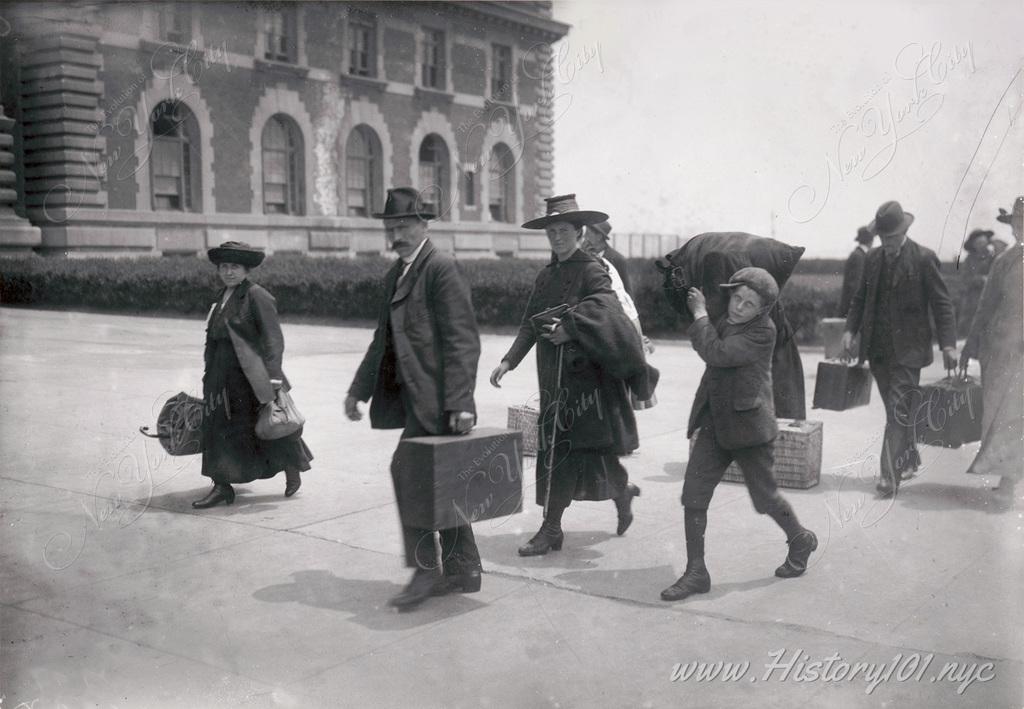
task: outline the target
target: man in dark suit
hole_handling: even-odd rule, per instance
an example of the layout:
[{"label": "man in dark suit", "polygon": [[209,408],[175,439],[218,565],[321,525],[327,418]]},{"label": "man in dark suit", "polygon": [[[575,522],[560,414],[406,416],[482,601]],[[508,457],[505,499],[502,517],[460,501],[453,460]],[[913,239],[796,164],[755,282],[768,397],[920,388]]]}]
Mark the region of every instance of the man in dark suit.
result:
[{"label": "man in dark suit", "polygon": [[907,238],[907,230],[915,218],[897,202],[891,201],[881,205],[868,229],[880,236],[882,246],[867,255],[864,278],[851,303],[842,345],[850,353],[855,335],[860,334],[859,361],[868,361],[885,406],[886,420],[880,464],[881,479],[876,488],[882,496],[893,496],[897,492],[901,476],[917,470],[921,460],[915,444],[915,400],[919,398],[920,369],[933,362],[932,333],[929,310],[935,324],[946,370],[956,369],[957,361],[955,349],[956,333],[954,309],[935,253]]},{"label": "man in dark suit", "polygon": [[850,254],[845,264],[838,317],[845,318],[848,314],[851,302],[862,281],[867,255],[871,248],[875,235],[866,227],[861,226],[858,230],[856,240],[858,245]]},{"label": "man in dark suit", "polygon": [[631,283],[627,261],[624,255],[612,248],[609,243],[609,238],[612,227],[609,222],[606,220],[597,224],[587,226],[585,232],[585,238],[589,245],[589,251],[599,259],[603,258],[608,260],[616,270],[621,279],[626,292],[633,298],[634,294]]},{"label": "man in dark suit", "polygon": [[696,436],[685,474],[682,498],[688,564],[683,575],[660,595],[666,601],[681,600],[695,593],[706,593],[710,588],[710,577],[704,561],[704,538],[710,500],[727,467],[735,460],[741,469],[756,512],[769,515],[785,531],[789,548],[785,562],[774,571],[782,579],[801,575],[806,569],[808,557],[818,547],[815,534],[801,525],[788,502],[779,494],[773,477],[774,443],[777,433],[771,372],[776,330],[769,313],[778,297],[778,284],[766,270],[748,266],[737,271],[723,287],[732,289],[727,312],[714,325],[709,321],[704,294],[691,287],[687,304],[695,320],[687,332],[695,349],[707,365],[692,406],[687,437]]},{"label": "man in dark suit", "polygon": [[[373,215],[383,219],[388,245],[401,256],[385,277],[384,301],[373,340],[356,374],[345,402],[346,415],[353,421],[362,418],[357,402],[371,400],[370,417],[373,428],[403,428],[402,438],[469,432],[476,421],[474,395],[480,344],[468,285],[450,257],[436,250],[427,237],[427,220],[436,216],[424,208],[417,192],[410,188],[389,189],[384,213]],[[471,526],[467,525],[439,532],[444,574],[440,574],[433,531],[406,524],[399,478],[393,458],[392,473],[402,526],[406,565],[415,568],[411,582],[389,603],[403,609],[413,608],[430,596],[454,590],[469,592],[479,590],[481,565]]]}]

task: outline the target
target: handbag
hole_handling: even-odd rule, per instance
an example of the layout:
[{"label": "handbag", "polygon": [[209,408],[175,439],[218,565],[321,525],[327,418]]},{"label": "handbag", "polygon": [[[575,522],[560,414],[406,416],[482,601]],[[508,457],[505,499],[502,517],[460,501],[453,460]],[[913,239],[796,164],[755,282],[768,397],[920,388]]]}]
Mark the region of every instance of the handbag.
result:
[{"label": "handbag", "polygon": [[259,412],[255,428],[256,436],[263,440],[276,440],[293,434],[301,430],[305,422],[304,418],[298,410],[290,394],[285,389],[281,388],[276,391],[275,399],[263,405]]},{"label": "handbag", "polygon": [[203,438],[202,425],[204,404],[202,400],[188,395],[184,392],[180,392],[167,400],[161,409],[157,419],[157,433],[151,433],[148,426],[139,427],[139,431],[145,436],[158,439],[161,445],[169,455],[178,456],[198,454],[203,450]]},{"label": "handbag", "polygon": [[559,319],[573,308],[567,304],[563,303],[552,307],[538,313],[530,317],[530,320],[536,336],[539,337],[550,332],[544,328],[553,324],[555,319]]}]

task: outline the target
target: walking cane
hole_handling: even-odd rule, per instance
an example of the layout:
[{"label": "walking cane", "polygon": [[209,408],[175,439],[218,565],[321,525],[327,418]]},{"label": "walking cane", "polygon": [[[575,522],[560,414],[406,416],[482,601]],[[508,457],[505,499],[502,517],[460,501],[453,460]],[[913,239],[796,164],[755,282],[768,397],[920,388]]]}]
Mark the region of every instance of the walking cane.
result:
[{"label": "walking cane", "polygon": [[545,492],[544,513],[544,518],[547,518],[550,500],[550,496],[553,474],[553,464],[555,440],[558,424],[558,405],[562,374],[563,351],[564,345],[557,345],[557,371],[555,393],[555,415],[553,418],[552,430],[549,442],[548,455],[548,465],[547,483]]}]

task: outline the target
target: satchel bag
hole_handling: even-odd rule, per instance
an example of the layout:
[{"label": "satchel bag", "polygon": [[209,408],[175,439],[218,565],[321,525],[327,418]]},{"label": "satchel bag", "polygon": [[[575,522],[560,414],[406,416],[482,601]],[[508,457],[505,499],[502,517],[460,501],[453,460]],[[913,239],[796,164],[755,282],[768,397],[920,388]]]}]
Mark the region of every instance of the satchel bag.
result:
[{"label": "satchel bag", "polygon": [[306,421],[296,407],[289,393],[282,388],[277,390],[274,400],[263,405],[260,410],[255,428],[256,436],[263,440],[276,440],[293,434],[301,430]]},{"label": "satchel bag", "polygon": [[158,439],[161,445],[168,454],[174,456],[192,455],[202,452],[203,437],[202,426],[204,405],[202,400],[188,395],[183,391],[166,400],[157,418],[157,433],[151,433],[148,426],[139,427],[139,431],[145,436]]},{"label": "satchel bag", "polygon": [[921,400],[915,411],[910,412],[915,428],[915,438],[918,443],[956,449],[967,443],[981,441],[983,393],[980,383],[965,374],[951,374],[940,381],[921,386]]}]

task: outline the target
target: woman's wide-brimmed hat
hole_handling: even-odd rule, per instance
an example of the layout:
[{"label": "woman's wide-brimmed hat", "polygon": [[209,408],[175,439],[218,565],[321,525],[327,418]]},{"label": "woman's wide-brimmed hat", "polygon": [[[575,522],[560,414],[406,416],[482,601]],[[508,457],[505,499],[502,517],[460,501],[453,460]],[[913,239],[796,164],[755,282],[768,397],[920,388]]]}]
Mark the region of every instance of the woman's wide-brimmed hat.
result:
[{"label": "woman's wide-brimmed hat", "polygon": [[974,241],[979,240],[989,241],[994,236],[994,232],[990,230],[974,229],[967,237],[965,241],[964,248],[969,249]]},{"label": "woman's wide-brimmed hat", "polygon": [[555,222],[568,222],[578,226],[585,226],[597,224],[608,220],[608,215],[598,211],[580,210],[577,203],[575,194],[570,194],[546,198],[546,215],[524,223],[522,227],[528,229],[542,229]]},{"label": "woman's wide-brimmed hat", "polygon": [[877,210],[875,219],[868,225],[868,229],[873,233],[883,237],[905,233],[914,220],[914,214],[904,211],[898,201],[889,201],[882,204]]},{"label": "woman's wide-brimmed hat", "polygon": [[392,219],[414,217],[424,220],[436,219],[437,216],[433,208],[424,204],[420,192],[410,187],[399,187],[388,190],[385,207],[383,212],[372,214],[373,218],[380,219]]},{"label": "woman's wide-brimmed hat", "polygon": [[208,250],[208,258],[213,264],[228,263],[233,263],[242,265],[248,268],[253,268],[261,264],[266,255],[262,248],[252,246],[244,242],[229,241],[223,243],[219,246]]},{"label": "woman's wide-brimmed hat", "polygon": [[1018,196],[1013,205],[1012,212],[1008,213],[1005,209],[999,208],[999,214],[996,218],[999,222],[1008,224],[1012,223],[1013,218],[1020,218],[1024,212],[1024,196]]}]

